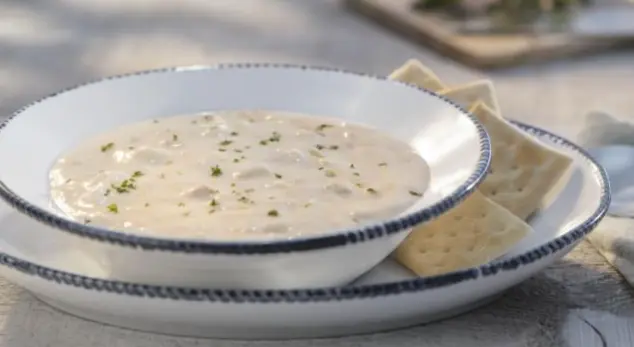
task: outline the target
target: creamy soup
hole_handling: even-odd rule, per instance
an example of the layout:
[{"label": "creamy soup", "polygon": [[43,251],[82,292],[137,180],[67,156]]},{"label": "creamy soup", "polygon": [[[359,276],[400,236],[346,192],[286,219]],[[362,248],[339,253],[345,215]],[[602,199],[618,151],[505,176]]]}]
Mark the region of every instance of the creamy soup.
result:
[{"label": "creamy soup", "polygon": [[61,157],[51,170],[50,179],[53,203],[74,220],[139,234],[168,237],[213,239],[218,240],[288,238],[326,233],[364,223],[397,216],[415,203],[423,194],[429,179],[429,170],[424,160],[407,144],[368,127],[327,118],[266,111],[225,111],[157,119],[127,125],[89,139]]}]

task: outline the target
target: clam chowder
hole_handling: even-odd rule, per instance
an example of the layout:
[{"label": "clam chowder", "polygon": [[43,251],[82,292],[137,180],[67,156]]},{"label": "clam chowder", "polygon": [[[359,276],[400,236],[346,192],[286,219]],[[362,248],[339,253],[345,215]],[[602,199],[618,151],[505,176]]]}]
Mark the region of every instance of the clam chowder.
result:
[{"label": "clam chowder", "polygon": [[408,209],[423,195],[429,181],[429,170],[424,160],[407,144],[371,128],[334,119],[269,111],[222,111],[210,113],[164,118],[125,125],[82,142],[58,160],[50,172],[51,193],[54,204],[71,218],[86,223],[137,234],[176,238],[200,238],[214,240],[283,239],[327,233],[365,223],[394,217]]}]

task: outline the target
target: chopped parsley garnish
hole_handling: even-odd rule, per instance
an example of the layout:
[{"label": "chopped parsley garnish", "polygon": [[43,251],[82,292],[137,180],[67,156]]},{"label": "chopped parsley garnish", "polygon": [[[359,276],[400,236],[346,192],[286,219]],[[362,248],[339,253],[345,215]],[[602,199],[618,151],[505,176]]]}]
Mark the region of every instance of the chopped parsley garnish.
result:
[{"label": "chopped parsley garnish", "polygon": [[233,161],[235,163],[239,163],[240,159],[238,158],[234,158]]},{"label": "chopped parsley garnish", "polygon": [[335,171],[331,170],[326,170],[325,172],[325,176],[331,178],[336,176],[336,175]]},{"label": "chopped parsley garnish", "polygon": [[380,167],[386,167],[387,165],[387,163],[383,162],[382,162],[377,165]]},{"label": "chopped parsley garnish", "polygon": [[238,197],[238,201],[242,203],[248,203],[250,202],[248,198],[244,196],[243,196],[239,198]]},{"label": "chopped parsley garnish", "polygon": [[263,145],[263,146],[268,144],[268,141],[266,140],[262,140],[258,143],[261,145]]},{"label": "chopped parsley garnish", "polygon": [[226,149],[224,148],[219,148],[218,151],[222,152],[226,152]]},{"label": "chopped parsley garnish", "polygon": [[409,193],[409,194],[413,196],[420,197],[422,196],[422,193],[410,190]]},{"label": "chopped parsley garnish", "polygon": [[184,207],[185,205],[185,203],[181,202],[179,202],[178,205],[178,207]]},{"label": "chopped parsley garnish", "polygon": [[231,136],[238,136],[238,132],[233,131],[233,132],[230,133]]},{"label": "chopped parsley garnish", "polygon": [[118,193],[129,193],[131,189],[132,190],[136,190],[136,186],[133,178],[129,179],[126,179],[122,181],[119,185],[111,184],[111,188],[113,189]]},{"label": "chopped parsley garnish", "polygon": [[212,199],[209,203],[209,206],[217,206],[218,204],[218,203],[216,199]]},{"label": "chopped parsley garnish", "polygon": [[355,165],[351,163],[349,166],[352,170],[353,169],[355,168]]},{"label": "chopped parsley garnish", "polygon": [[210,168],[210,173],[212,177],[218,177],[222,175],[223,173],[222,169],[217,165],[215,166]]},{"label": "chopped parsley garnish", "polygon": [[281,134],[278,134],[280,133],[274,131],[269,139],[270,142],[279,142],[281,138]]},{"label": "chopped parsley garnish", "polygon": [[277,217],[279,216],[279,212],[278,211],[273,209],[274,210],[269,210],[267,214],[268,216],[273,217]]},{"label": "chopped parsley garnish", "polygon": [[357,172],[354,172],[353,175],[355,176],[359,176],[361,175]]},{"label": "chopped parsley garnish", "polygon": [[109,205],[108,204],[107,208],[109,212],[114,213],[118,213],[118,206],[115,204],[113,203]]},{"label": "chopped parsley garnish", "polygon": [[371,188],[367,188],[366,191],[367,192],[371,194],[376,194],[378,193],[375,189]]},{"label": "chopped parsley garnish", "polygon": [[335,150],[339,149],[339,146],[337,145],[333,145],[329,146],[330,151],[331,150]]},{"label": "chopped parsley garnish", "polygon": [[174,141],[178,141],[178,136],[177,134],[173,134],[172,136],[172,140]]},{"label": "chopped parsley garnish", "polygon": [[275,178],[280,179],[283,177],[281,174],[276,173],[274,174]]},{"label": "chopped parsley garnish", "polygon": [[132,178],[136,178],[140,177],[144,175],[141,171],[136,171],[132,174]]},{"label": "chopped parsley garnish", "polygon": [[320,125],[315,129],[318,131],[322,131],[328,128],[334,127],[332,125],[326,124],[322,124]]},{"label": "chopped parsley garnish", "polygon": [[218,144],[222,146],[227,146],[231,144],[232,143],[234,142],[230,140],[225,140],[223,141],[222,141]]},{"label": "chopped parsley garnish", "polygon": [[363,184],[361,183],[356,183],[355,185],[359,188],[363,188]]},{"label": "chopped parsley garnish", "polygon": [[111,142],[106,144],[102,146],[101,147],[101,151],[104,152],[105,152],[113,148],[115,143]]}]

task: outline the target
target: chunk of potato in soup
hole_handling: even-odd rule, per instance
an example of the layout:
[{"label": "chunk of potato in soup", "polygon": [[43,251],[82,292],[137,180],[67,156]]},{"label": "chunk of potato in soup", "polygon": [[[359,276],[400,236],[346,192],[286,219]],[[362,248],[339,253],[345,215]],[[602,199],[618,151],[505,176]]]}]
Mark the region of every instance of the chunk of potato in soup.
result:
[{"label": "chunk of potato in soup", "polygon": [[396,216],[411,207],[423,194],[429,182],[429,169],[423,158],[407,144],[366,126],[341,122],[334,119],[268,111],[223,111],[211,113],[164,118],[126,125],[82,142],[58,160],[50,172],[51,193],[53,201],[64,213],[78,221],[133,233],[162,237],[222,240],[289,238],[328,233],[366,223]]}]

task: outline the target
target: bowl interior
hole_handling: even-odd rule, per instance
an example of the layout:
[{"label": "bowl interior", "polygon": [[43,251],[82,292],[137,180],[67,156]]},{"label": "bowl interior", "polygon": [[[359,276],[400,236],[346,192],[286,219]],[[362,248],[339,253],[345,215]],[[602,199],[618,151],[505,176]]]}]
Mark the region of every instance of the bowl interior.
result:
[{"label": "bowl interior", "polygon": [[49,170],[58,157],[83,139],[125,124],[146,119],[216,110],[241,109],[268,109],[331,117],[372,126],[411,144],[430,165],[431,176],[429,189],[412,210],[428,207],[457,190],[479,167],[485,154],[481,149],[486,137],[472,118],[453,105],[434,95],[401,83],[339,71],[293,67],[256,66],[249,67],[168,69],[112,78],[65,91],[32,104],[20,111],[0,129],[0,160],[3,164],[0,174],[0,179],[9,190],[31,204],[52,213],[59,214],[50,204],[48,175]]}]

